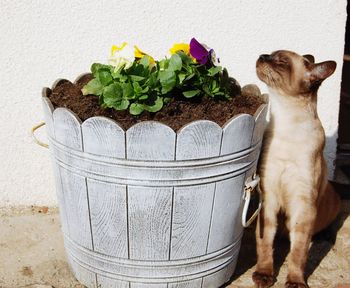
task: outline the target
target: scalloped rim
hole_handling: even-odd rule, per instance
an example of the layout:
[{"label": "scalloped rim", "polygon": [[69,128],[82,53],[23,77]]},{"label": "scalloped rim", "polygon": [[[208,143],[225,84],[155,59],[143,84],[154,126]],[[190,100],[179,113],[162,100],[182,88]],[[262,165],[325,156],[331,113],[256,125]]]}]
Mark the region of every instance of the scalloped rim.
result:
[{"label": "scalloped rim", "polygon": [[[233,121],[237,118],[243,115],[247,115],[253,118],[255,122],[263,109],[269,104],[268,98],[268,94],[265,93],[261,95],[264,101],[267,100],[267,103],[261,104],[255,112],[253,116],[249,114],[245,113],[240,113],[234,116],[225,122],[223,126],[221,126],[217,123],[211,120],[204,119],[202,120],[197,120],[187,123],[182,126],[176,131],[168,125],[162,122],[153,120],[149,120],[143,121],[136,123],[125,130],[119,122],[113,119],[103,116],[94,116],[87,119],[83,121],[79,118],[77,114],[68,108],[62,107],[52,108],[54,107],[52,103],[48,97],[48,93],[52,91],[57,85],[63,82],[67,82],[70,83],[75,84],[81,79],[90,73],[81,74],[72,82],[66,79],[60,78],[55,81],[52,86],[51,89],[45,86],[42,91],[42,97],[51,107],[52,116],[56,110],[64,110],[68,111],[77,122],[81,125],[90,119],[100,119],[102,118],[110,121],[117,125],[121,129],[126,133],[130,129],[143,123],[151,122],[158,123],[171,129],[174,133],[178,134],[189,126],[195,124],[199,122],[210,122],[224,130]],[[251,83],[247,85],[252,85]]]}]

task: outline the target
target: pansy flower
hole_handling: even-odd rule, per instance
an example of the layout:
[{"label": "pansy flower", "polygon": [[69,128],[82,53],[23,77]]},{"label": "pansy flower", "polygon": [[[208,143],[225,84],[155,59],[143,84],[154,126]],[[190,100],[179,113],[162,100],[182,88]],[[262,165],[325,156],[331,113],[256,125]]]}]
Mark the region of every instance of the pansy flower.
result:
[{"label": "pansy flower", "polygon": [[153,57],[139,49],[138,46],[134,45],[134,55],[136,59],[141,59],[145,56],[148,56],[149,58],[150,64],[153,65],[155,64],[155,59]]},{"label": "pansy flower", "polygon": [[171,49],[170,47],[170,53],[173,54],[178,53],[176,52],[181,51],[185,53],[186,55],[190,56],[190,46],[189,44],[181,43],[176,43],[176,45],[175,43]]},{"label": "pansy flower", "polygon": [[131,67],[135,59],[134,52],[129,45],[125,42],[123,42],[121,46],[113,45],[111,49],[111,55],[109,59],[108,60],[108,64],[114,66],[116,70],[120,70],[122,68],[127,69]]},{"label": "pansy flower", "polygon": [[209,48],[205,45],[200,43],[194,38],[192,38],[190,42],[190,53],[193,58],[200,64],[204,64],[203,65],[208,63],[214,65],[220,60],[216,58],[216,56],[214,50]]}]

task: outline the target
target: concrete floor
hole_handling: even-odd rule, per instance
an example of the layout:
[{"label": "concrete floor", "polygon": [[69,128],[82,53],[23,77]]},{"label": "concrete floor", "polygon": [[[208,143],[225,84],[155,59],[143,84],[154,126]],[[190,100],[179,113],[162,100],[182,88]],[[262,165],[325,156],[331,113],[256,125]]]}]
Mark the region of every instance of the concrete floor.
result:
[{"label": "concrete floor", "polygon": [[[82,288],[83,286],[76,281],[70,271],[66,261],[57,209],[44,207],[34,207],[19,209],[0,209],[0,288],[18,288],[22,287],[41,288]],[[308,280],[310,287],[334,287],[341,283],[350,283],[350,216],[350,201],[343,202],[343,210],[337,221],[329,231],[317,237],[312,245],[307,268]],[[233,282],[227,287],[253,287],[251,276],[256,261],[255,254],[254,232],[252,228],[248,228],[245,232],[243,243],[235,274],[232,278]],[[277,269],[280,267],[278,281],[274,287],[283,287],[286,271],[285,256],[288,251],[288,243],[284,241],[277,241],[276,246]],[[336,241],[334,247],[331,241],[335,239],[336,234]],[[337,287],[350,287],[349,285]]]}]

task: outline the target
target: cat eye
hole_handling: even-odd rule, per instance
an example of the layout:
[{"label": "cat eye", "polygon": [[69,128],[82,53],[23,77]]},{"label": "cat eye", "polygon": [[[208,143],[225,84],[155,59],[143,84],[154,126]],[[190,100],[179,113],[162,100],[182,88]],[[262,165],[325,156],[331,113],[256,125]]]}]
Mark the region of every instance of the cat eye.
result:
[{"label": "cat eye", "polygon": [[283,59],[279,59],[275,61],[275,64],[281,66],[289,66],[289,62],[287,60]]}]

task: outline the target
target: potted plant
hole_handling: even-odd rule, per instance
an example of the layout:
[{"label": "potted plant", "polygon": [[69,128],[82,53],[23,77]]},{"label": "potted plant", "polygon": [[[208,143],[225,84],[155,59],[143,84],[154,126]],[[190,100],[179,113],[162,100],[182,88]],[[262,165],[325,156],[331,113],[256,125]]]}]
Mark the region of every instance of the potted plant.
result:
[{"label": "potted plant", "polygon": [[[214,51],[192,39],[190,44],[177,44],[171,50],[171,58],[157,61],[136,47],[134,51],[128,50],[127,44],[113,47],[109,64],[92,64],[91,73],[81,76],[73,83],[66,80],[58,80],[51,89],[45,87],[42,99],[46,125],[53,162],[60,213],[67,255],[74,274],[79,281],[89,287],[219,287],[228,281],[235,268],[245,219],[242,224],[241,213],[246,211],[250,189],[243,189],[254,178],[265,122],[267,107],[257,87],[249,84],[241,89],[236,81],[228,76],[227,70],[217,65]],[[252,115],[247,114],[240,111],[250,111]]]}]

